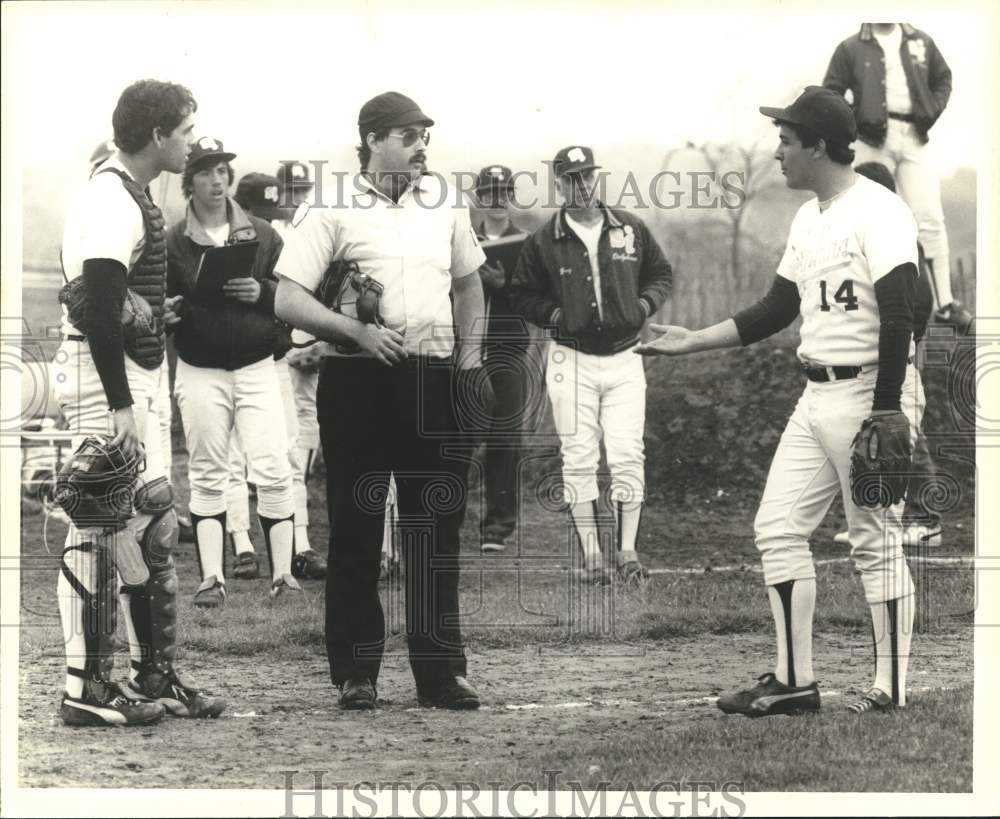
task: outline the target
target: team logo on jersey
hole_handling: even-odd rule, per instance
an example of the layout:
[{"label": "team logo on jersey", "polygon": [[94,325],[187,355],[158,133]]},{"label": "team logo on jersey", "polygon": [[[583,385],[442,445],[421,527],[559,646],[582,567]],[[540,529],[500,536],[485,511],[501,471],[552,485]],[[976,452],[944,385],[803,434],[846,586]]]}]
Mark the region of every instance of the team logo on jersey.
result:
[{"label": "team logo on jersey", "polygon": [[621,228],[615,227],[609,233],[609,240],[611,248],[620,249],[625,247],[625,233]]},{"label": "team logo on jersey", "polygon": [[612,228],[609,232],[609,240],[611,248],[621,251],[613,254],[612,259],[619,261],[636,261],[635,236],[633,227],[625,224],[624,228],[618,227]]},{"label": "team logo on jersey", "polygon": [[911,39],[907,41],[907,47],[910,55],[915,63],[922,66],[926,61],[926,43],[921,39]]}]

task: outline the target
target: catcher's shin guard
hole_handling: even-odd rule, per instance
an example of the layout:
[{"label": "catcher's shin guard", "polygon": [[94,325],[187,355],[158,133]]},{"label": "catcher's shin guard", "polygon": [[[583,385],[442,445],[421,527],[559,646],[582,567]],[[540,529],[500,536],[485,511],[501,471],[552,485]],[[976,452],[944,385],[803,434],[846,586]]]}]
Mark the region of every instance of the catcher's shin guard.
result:
[{"label": "catcher's shin guard", "polygon": [[179,532],[173,504],[173,490],[164,477],[148,483],[136,496],[137,511],[151,517],[139,539],[140,548],[149,570],[149,579],[142,587],[123,587],[122,598],[131,619],[136,639],[140,649],[140,663],[144,670],[165,674],[171,670],[176,651],[176,600],[178,585],[172,554],[177,545]]},{"label": "catcher's shin guard", "polygon": [[[67,547],[62,554],[61,570],[74,595],[75,611],[64,624],[67,647],[71,645],[77,629],[82,627],[85,649],[85,665],[83,673],[67,663],[68,672],[75,676],[93,680],[108,680],[114,664],[114,638],[117,622],[117,580],[113,564],[105,548],[92,542],[85,542]],[[68,561],[73,552],[92,555],[94,592],[90,592],[73,571],[74,567]],[[76,561],[78,567],[86,561]]]}]

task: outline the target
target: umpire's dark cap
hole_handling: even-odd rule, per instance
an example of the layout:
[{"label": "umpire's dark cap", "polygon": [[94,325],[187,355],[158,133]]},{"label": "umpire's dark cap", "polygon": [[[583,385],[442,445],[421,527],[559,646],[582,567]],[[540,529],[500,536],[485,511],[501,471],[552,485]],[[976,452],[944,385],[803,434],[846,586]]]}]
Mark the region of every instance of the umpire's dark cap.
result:
[{"label": "umpire's dark cap", "polygon": [[760,113],[775,120],[779,123],[787,123],[807,128],[828,142],[846,148],[857,138],[857,127],[853,111],[842,95],[830,89],[818,86],[808,86],[792,104],[785,108],[759,107]]},{"label": "umpire's dark cap", "polygon": [[415,101],[399,92],[389,91],[368,100],[361,108],[358,119],[359,132],[363,142],[367,134],[385,128],[414,125],[433,126],[435,121],[422,111]]}]

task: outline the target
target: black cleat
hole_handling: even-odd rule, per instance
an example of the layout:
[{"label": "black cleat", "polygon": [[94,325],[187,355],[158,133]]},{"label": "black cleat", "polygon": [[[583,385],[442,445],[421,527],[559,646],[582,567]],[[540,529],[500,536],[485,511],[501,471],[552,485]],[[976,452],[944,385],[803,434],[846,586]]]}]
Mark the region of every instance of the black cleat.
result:
[{"label": "black cleat", "polygon": [[889,695],[877,688],[873,688],[861,698],[861,699],[847,706],[847,710],[853,713],[860,714],[866,713],[870,711],[889,711],[896,707]]},{"label": "black cleat", "polygon": [[721,696],[716,705],[726,714],[742,714],[752,718],[809,711],[814,712],[820,709],[820,695],[816,681],[807,686],[795,687],[786,685],[777,680],[773,673],[768,672],[758,678],[758,684],[752,688]]},{"label": "black cleat", "polygon": [[68,693],[64,693],[60,707],[60,715],[67,726],[91,726],[102,727],[122,725],[145,725],[157,722],[164,716],[165,710],[164,706],[155,702],[140,701],[126,694],[118,684],[104,680],[94,680],[86,679],[83,694],[80,698],[71,697]]},{"label": "black cleat", "polygon": [[322,556],[312,549],[293,555],[292,564],[292,576],[298,579],[326,579],[328,569],[327,562]]},{"label": "black cleat", "polygon": [[217,718],[225,708],[225,702],[220,698],[209,695],[180,678],[175,670],[171,668],[166,674],[153,670],[140,672],[138,678],[129,682],[126,687],[126,693],[138,700],[159,703],[171,716],[195,718]]}]

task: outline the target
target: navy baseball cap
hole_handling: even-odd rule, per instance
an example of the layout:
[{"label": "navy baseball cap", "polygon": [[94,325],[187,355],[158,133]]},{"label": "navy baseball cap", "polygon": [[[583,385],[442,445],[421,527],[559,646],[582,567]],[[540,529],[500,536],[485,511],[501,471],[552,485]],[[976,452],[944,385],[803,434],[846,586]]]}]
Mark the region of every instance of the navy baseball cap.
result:
[{"label": "navy baseball cap", "polygon": [[253,209],[257,208],[276,207],[279,201],[281,186],[278,178],[262,173],[253,172],[244,175],[239,182],[233,198],[241,207]]},{"label": "navy baseball cap", "polygon": [[787,123],[807,128],[828,142],[847,148],[857,137],[857,127],[854,112],[843,96],[833,90],[819,86],[808,86],[792,104],[785,108],[759,107],[760,113],[775,120],[779,123]]},{"label": "navy baseball cap", "polygon": [[488,191],[497,188],[503,189],[513,187],[513,172],[509,167],[502,165],[490,165],[481,169],[477,176],[476,192]]},{"label": "navy baseball cap", "polygon": [[279,166],[275,175],[277,179],[283,188],[291,189],[298,188],[312,188],[314,183],[310,179],[308,166],[301,162],[297,161],[284,161]]},{"label": "navy baseball cap", "polygon": [[363,142],[367,134],[385,128],[413,125],[434,126],[434,121],[422,111],[414,100],[398,92],[390,91],[369,99],[361,108],[358,119],[359,132]]},{"label": "navy baseball cap", "polygon": [[236,154],[225,150],[222,141],[207,136],[198,139],[192,147],[187,159],[187,167],[192,168],[208,159],[214,159],[228,162],[235,158]]},{"label": "navy baseball cap", "polygon": [[553,171],[557,177],[572,173],[577,173],[592,169],[600,168],[601,166],[595,163],[592,149],[585,146],[569,146],[560,150],[556,155],[553,161]]}]

